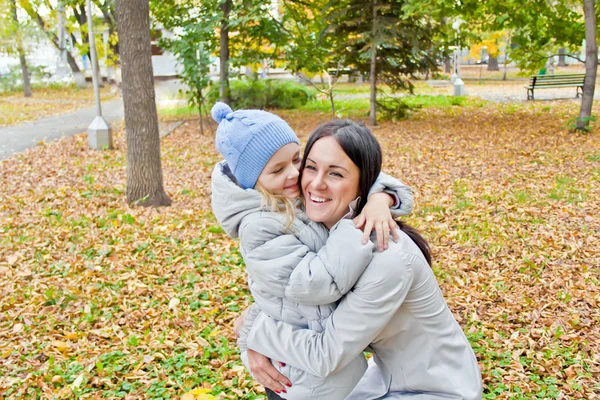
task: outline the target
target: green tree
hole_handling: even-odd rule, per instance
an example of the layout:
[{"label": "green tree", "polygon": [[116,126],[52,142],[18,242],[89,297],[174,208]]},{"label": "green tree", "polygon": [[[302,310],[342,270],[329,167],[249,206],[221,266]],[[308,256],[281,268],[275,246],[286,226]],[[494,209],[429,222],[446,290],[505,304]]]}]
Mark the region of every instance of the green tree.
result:
[{"label": "green tree", "polygon": [[[342,38],[336,51],[342,53],[347,66],[351,66],[365,75],[369,75],[371,84],[370,123],[376,125],[377,107],[384,104],[376,98],[380,92],[377,88],[378,83],[385,83],[393,92],[404,91],[413,92],[413,86],[410,80],[417,74],[425,74],[438,68],[436,60],[444,55],[443,45],[432,47],[433,39],[441,36],[443,31],[448,29],[446,25],[431,18],[427,7],[418,8],[417,4],[411,0],[349,0],[344,5],[336,1],[328,17],[330,28],[336,36]],[[401,109],[404,105],[394,102]]]},{"label": "green tree", "polygon": [[263,59],[275,59],[274,34],[269,13],[270,4],[257,0],[234,1],[230,0],[209,0],[199,3],[192,0],[155,0],[151,2],[151,13],[160,27],[178,33],[172,38],[160,40],[161,46],[173,52],[182,67],[182,82],[187,85],[188,105],[198,109],[200,117],[201,131],[203,131],[202,119],[206,90],[211,82],[209,75],[211,64],[214,56],[220,56],[220,78],[219,83],[221,99],[228,103],[230,98],[229,89],[229,68],[247,65],[258,66]]},{"label": "green tree", "polygon": [[545,65],[549,55],[554,56],[561,47],[573,52],[577,53],[583,41],[586,38],[586,77],[584,87],[584,93],[576,129],[587,129],[591,116],[591,107],[596,78],[597,54],[596,38],[597,32],[595,5],[594,1],[555,0],[550,2],[545,0],[535,0],[524,2],[517,0],[464,0],[461,10],[471,29],[483,32],[506,30],[511,31],[510,40],[511,44],[509,52],[510,58],[524,71],[535,72]]},{"label": "green tree", "polygon": [[32,97],[30,79],[30,75],[26,57],[28,51],[26,43],[26,39],[35,37],[35,33],[28,21],[19,18],[16,0],[0,0],[0,52],[13,56],[17,56],[19,58],[21,70],[21,75],[23,83],[24,97]]},{"label": "green tree", "polygon": [[[339,80],[340,74],[346,63],[344,54],[336,51],[339,46],[339,38],[329,27],[329,23],[324,12],[328,7],[328,0],[310,0],[306,1],[294,1],[284,2],[280,18],[273,18],[273,26],[277,30],[275,47],[281,50],[274,56],[282,59],[284,67],[292,72],[297,74],[300,79],[309,84],[329,99],[331,106],[332,118],[335,118],[334,88]],[[317,75],[321,75],[321,84],[317,85],[312,80]]]}]

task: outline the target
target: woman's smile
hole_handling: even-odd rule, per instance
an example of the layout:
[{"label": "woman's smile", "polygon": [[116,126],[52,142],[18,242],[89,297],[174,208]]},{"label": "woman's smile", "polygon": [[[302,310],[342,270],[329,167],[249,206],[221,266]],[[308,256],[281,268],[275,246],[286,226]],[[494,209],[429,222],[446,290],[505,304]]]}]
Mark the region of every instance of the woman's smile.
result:
[{"label": "woman's smile", "polygon": [[311,201],[318,204],[323,204],[330,201],[332,200],[323,196],[315,195],[314,193],[310,192],[309,193],[309,197],[310,201]]}]

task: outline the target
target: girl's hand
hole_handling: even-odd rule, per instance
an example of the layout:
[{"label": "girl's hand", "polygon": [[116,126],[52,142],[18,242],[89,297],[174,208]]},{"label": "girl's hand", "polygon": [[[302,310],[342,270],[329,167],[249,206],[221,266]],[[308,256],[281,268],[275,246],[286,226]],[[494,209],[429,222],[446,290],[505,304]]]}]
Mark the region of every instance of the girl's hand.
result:
[{"label": "girl's hand", "polygon": [[377,237],[378,250],[382,251],[388,248],[388,244],[390,232],[392,233],[393,239],[396,243],[399,239],[396,229],[399,227],[392,217],[389,210],[395,200],[388,194],[383,192],[377,193],[370,196],[367,203],[360,214],[353,220],[356,226],[364,231],[362,242],[364,245],[368,242],[371,232],[375,229]]},{"label": "girl's hand", "polygon": [[241,330],[244,325],[245,319],[248,312],[249,308],[246,308],[238,317],[234,322],[233,330],[236,337],[239,337],[240,333]]},{"label": "girl's hand", "polygon": [[[270,359],[261,354],[249,349],[247,351],[249,363],[249,367],[255,379],[265,387],[278,393],[286,392],[285,386],[290,387],[292,386],[290,381],[286,377],[279,373],[271,363]],[[286,364],[280,363],[283,367]]]}]

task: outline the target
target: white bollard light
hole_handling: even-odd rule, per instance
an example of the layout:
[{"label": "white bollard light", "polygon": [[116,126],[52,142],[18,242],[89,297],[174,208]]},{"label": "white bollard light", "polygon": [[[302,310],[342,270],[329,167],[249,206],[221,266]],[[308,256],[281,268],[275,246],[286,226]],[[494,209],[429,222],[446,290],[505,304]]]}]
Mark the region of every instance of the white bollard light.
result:
[{"label": "white bollard light", "polygon": [[454,96],[464,96],[465,91],[464,87],[464,83],[461,78],[457,78],[454,82],[453,87],[454,85]]},{"label": "white bollard light", "polygon": [[88,128],[88,144],[90,148],[100,150],[113,149],[112,134],[112,129],[107,123],[102,116],[96,116]]}]

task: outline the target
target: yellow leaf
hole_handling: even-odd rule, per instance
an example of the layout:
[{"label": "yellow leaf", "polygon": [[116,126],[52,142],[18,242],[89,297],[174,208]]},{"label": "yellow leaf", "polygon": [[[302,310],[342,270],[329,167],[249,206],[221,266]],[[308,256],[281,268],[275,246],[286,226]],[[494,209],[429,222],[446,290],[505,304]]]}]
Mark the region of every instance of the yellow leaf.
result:
[{"label": "yellow leaf", "polygon": [[169,303],[169,309],[174,310],[180,303],[180,302],[179,298],[175,297],[171,299]]},{"label": "yellow leaf", "polygon": [[214,396],[210,394],[211,390],[211,389],[202,388],[200,389],[194,389],[188,392],[181,397],[181,400],[212,400],[216,398]]},{"label": "yellow leaf", "polygon": [[63,352],[67,351],[69,349],[69,345],[66,343],[62,341],[53,341],[52,344],[53,348],[54,346],[58,351]]},{"label": "yellow leaf", "polygon": [[209,335],[209,337],[213,337],[218,335],[220,332],[220,331],[218,327],[214,329]]},{"label": "yellow leaf", "polygon": [[72,387],[75,388],[79,388],[81,385],[83,381],[83,373],[81,373],[72,384]]}]

